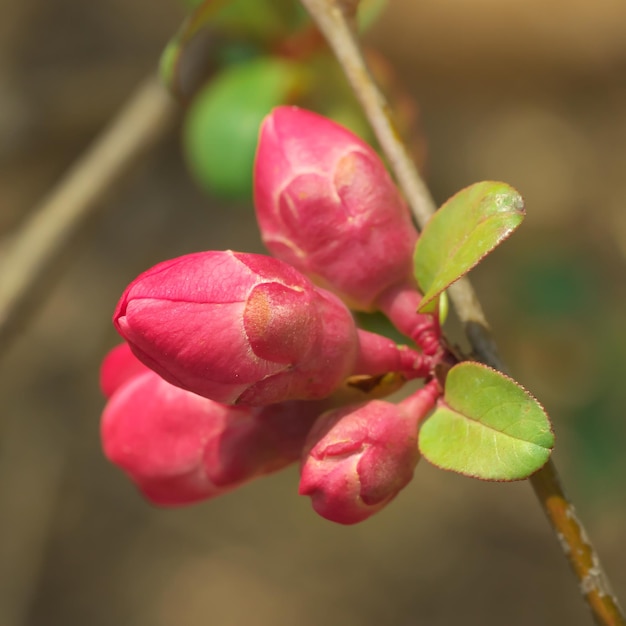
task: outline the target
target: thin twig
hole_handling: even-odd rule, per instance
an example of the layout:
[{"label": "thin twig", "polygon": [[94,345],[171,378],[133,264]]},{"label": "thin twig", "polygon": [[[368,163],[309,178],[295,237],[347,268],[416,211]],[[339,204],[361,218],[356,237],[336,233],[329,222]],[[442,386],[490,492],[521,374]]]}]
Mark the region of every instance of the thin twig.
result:
[{"label": "thin twig", "polygon": [[624,616],[596,553],[574,508],[573,504],[565,497],[556,472],[549,468],[540,470],[531,479],[532,486],[546,514],[554,527],[563,550],[568,556],[571,565],[579,581],[580,590],[590,607],[597,623],[601,625],[619,626],[625,623]]},{"label": "thin twig", "polygon": [[[341,65],[354,92],[368,118],[420,228],[424,227],[436,209],[436,205],[428,189],[418,173],[406,147],[393,122],[391,110],[365,63],[354,28],[354,20],[345,14],[343,8],[350,12],[351,7],[334,0],[301,0],[318,24]],[[476,352],[482,356],[485,362],[500,370],[504,369],[493,342],[483,310],[470,284],[465,278],[458,281],[448,290],[452,301]]]},{"label": "thin twig", "polygon": [[34,211],[28,221],[12,239],[3,255],[0,270],[0,353],[7,347],[9,341],[40,302],[44,291],[42,287],[53,273],[63,251],[92,214],[101,206],[103,197],[119,182],[139,155],[155,143],[173,123],[177,107],[155,77],[150,76],[137,90],[119,113],[88,150]]},{"label": "thin twig", "polygon": [[[355,0],[301,0],[326,38],[367,116],[420,228],[424,227],[436,208],[433,198],[419,174],[392,120],[391,110],[366,65],[354,28]],[[580,589],[588,604],[597,623],[606,626],[626,626],[626,620],[614,595],[610,591],[607,577],[580,521],[575,514],[573,506],[564,495],[554,464],[550,461],[529,479],[540,502],[560,542],[562,548],[579,582]],[[450,296],[477,358],[501,371],[505,369],[498,352],[480,303],[469,281],[465,277],[450,287]]]}]

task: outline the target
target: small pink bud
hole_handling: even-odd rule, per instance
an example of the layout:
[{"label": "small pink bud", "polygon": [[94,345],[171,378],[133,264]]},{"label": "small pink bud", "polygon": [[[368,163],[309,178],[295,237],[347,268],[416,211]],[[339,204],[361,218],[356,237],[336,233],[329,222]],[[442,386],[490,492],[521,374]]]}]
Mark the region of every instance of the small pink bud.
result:
[{"label": "small pink bud", "polygon": [[433,407],[440,391],[436,381],[432,381],[398,405],[376,399],[360,405],[327,412],[318,419],[308,436],[303,457],[299,494],[311,496],[313,507],[318,514],[332,521],[344,524],[351,524],[363,521],[386,506],[411,479],[418,460],[417,433],[419,423]]},{"label": "small pink bud", "polygon": [[114,314],[114,324],[138,358],[172,384],[214,400],[230,404],[265,405],[288,400],[324,398],[353,373],[376,375],[401,368],[407,370],[407,377],[424,375],[425,367],[421,355],[407,349],[400,349],[386,340],[373,341],[357,331],[351,313],[336,296],[316,287],[295,269],[282,261],[261,255],[214,251],[189,255],[159,264],[141,275],[127,288]]},{"label": "small pink bud", "polygon": [[306,110],[284,106],[273,110],[262,125],[255,164],[255,200],[257,217],[264,242],[274,255],[288,262],[342,297],[355,309],[375,310],[378,297],[393,285],[412,280],[412,257],[417,235],[405,203],[375,151],[355,135],[332,121]]},{"label": "small pink bud", "polygon": [[365,520],[388,504],[411,479],[419,456],[417,445],[417,431],[415,421],[408,418],[398,406],[384,401],[374,400],[363,405],[331,411],[319,418],[309,435],[309,450],[304,454],[299,494],[312,496],[312,505],[316,512],[329,520],[344,524],[352,524]]}]

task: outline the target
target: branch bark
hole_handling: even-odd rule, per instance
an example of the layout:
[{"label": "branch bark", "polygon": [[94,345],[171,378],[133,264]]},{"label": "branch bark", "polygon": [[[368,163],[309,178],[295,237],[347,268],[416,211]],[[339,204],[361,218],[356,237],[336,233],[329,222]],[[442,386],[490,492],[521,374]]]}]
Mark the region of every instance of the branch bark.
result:
[{"label": "branch bark", "polygon": [[[394,125],[391,110],[366,65],[354,27],[354,0],[301,0],[324,35],[342,68],[373,129],[420,228],[424,227],[436,209],[435,202],[410,157],[407,149]],[[587,602],[596,623],[605,626],[626,626],[626,619],[610,587],[597,554],[571,503],[564,494],[555,465],[550,461],[529,479],[579,583],[580,590]],[[468,279],[463,278],[449,288],[450,297],[477,358],[500,371],[506,371],[479,301]]]},{"label": "branch bark", "polygon": [[139,156],[156,142],[173,123],[177,107],[155,76],[151,76],[141,85],[123,108],[87,151],[35,210],[19,232],[14,235],[3,255],[0,271],[0,353],[6,349],[10,341],[40,303],[46,291],[44,287],[54,273],[65,248],[102,204],[103,197],[119,183]]}]

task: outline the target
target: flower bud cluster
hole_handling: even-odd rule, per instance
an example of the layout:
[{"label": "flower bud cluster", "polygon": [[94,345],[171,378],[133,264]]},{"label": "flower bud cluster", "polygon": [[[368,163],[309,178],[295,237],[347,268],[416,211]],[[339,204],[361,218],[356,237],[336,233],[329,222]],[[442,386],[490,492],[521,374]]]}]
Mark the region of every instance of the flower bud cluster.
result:
[{"label": "flower bud cluster", "polygon": [[[412,253],[417,236],[403,200],[375,152],[349,132],[326,119],[296,108],[280,107],[267,118],[261,129],[255,172],[255,200],[262,236],[275,257],[229,251],[198,252],[160,263],[137,277],[123,293],[114,315],[114,325],[126,342],[106,355],[101,372],[101,387],[108,400],[102,419],[102,439],[106,457],[124,471],[151,502],[168,507],[215,497],[300,459],[301,467],[300,493],[311,496],[316,512],[343,525],[362,521],[385,506],[411,479],[418,459],[417,436],[419,425],[441,392],[435,379],[404,401],[394,405],[361,391],[358,400],[341,392],[365,378],[374,389],[379,378],[393,371],[404,379],[431,379],[441,352],[437,317],[415,313],[420,296],[412,279]],[[421,352],[357,327],[348,306],[358,310],[380,310],[421,348]]]}]

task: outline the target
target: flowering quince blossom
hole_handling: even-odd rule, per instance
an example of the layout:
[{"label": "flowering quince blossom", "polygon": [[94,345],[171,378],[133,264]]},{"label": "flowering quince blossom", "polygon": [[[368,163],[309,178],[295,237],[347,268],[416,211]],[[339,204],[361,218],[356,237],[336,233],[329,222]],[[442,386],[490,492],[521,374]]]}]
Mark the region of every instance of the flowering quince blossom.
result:
[{"label": "flowering quince blossom", "polygon": [[351,313],[336,296],[315,286],[290,265],[271,257],[227,251],[211,251],[187,255],[159,264],[141,275],[128,286],[114,314],[114,324],[138,358],[172,384],[219,402],[230,404],[264,405],[294,399],[313,399],[326,397],[349,376],[360,374],[378,375],[395,370],[406,371],[408,377],[423,376],[429,365],[420,354],[407,348],[400,348],[386,338],[357,329]]},{"label": "flowering quince blossom", "polygon": [[412,396],[397,404],[379,400],[373,400],[360,405],[329,411],[318,419],[309,434],[303,455],[299,493],[311,496],[315,511],[329,520],[343,524],[352,524],[365,520],[388,504],[410,481],[419,458],[417,436],[419,423],[433,407],[440,393],[437,381],[432,381]]},{"label": "flowering quince blossom", "polygon": [[296,107],[284,106],[275,109],[265,119],[261,128],[254,170],[254,187],[256,214],[264,243],[273,254],[296,267],[320,284],[338,294],[353,308],[364,311],[383,310],[402,332],[415,340],[430,354],[437,352],[440,332],[436,317],[416,314],[421,297],[412,278],[412,256],[418,236],[405,202],[375,151],[353,133],[324,117]]},{"label": "flowering quince blossom", "polygon": [[240,486],[253,478],[279,470],[300,458],[306,436],[313,422],[323,409],[315,402],[291,402],[260,408],[227,406],[213,401],[171,385],[139,362],[124,343],[113,349],[105,359],[101,371],[101,385],[109,399],[102,416],[101,431],[104,451],[107,458],[126,472],[148,500],[162,506],[178,506],[218,496]]}]

